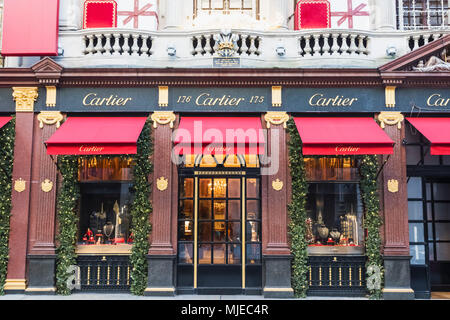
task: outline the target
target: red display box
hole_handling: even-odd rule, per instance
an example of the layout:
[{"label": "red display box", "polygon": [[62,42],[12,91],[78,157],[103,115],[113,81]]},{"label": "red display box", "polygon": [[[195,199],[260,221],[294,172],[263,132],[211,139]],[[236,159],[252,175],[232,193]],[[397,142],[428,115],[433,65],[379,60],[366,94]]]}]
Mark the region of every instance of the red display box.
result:
[{"label": "red display box", "polygon": [[113,28],[117,27],[117,5],[116,1],[112,0],[86,0],[84,4],[83,25],[83,29],[94,28]]},{"label": "red display box", "polygon": [[325,0],[302,0],[297,3],[295,13],[295,30],[306,29],[327,28],[331,27],[330,9],[330,5],[329,1]]}]

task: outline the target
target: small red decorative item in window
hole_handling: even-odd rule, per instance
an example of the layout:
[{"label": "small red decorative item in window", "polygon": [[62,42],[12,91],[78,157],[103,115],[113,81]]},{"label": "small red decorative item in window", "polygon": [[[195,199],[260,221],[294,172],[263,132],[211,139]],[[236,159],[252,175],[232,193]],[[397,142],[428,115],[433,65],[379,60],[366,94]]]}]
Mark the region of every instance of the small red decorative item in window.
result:
[{"label": "small red decorative item in window", "polygon": [[296,4],[295,17],[295,30],[305,29],[326,28],[330,28],[331,24],[330,13],[330,5],[329,1],[325,0],[301,0]]},{"label": "small red decorative item in window", "polygon": [[92,28],[113,28],[117,27],[117,5],[116,1],[112,0],[86,0],[84,4],[83,29]]},{"label": "small red decorative item in window", "polygon": [[127,243],[130,244],[132,244],[134,239],[134,237],[133,233],[131,233],[128,238],[128,239]]}]

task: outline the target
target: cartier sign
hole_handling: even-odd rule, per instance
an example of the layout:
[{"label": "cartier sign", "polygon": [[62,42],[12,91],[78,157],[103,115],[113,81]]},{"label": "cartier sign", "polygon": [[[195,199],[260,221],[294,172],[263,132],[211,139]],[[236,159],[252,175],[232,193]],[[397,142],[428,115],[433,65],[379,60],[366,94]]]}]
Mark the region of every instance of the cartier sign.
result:
[{"label": "cartier sign", "polygon": [[430,95],[427,100],[427,105],[431,107],[445,107],[450,106],[450,98],[445,97],[440,94],[436,93],[431,95]]},{"label": "cartier sign", "polygon": [[129,101],[134,100],[130,97],[124,98],[117,95],[111,95],[104,97],[100,96],[96,93],[89,93],[83,97],[83,105],[86,106],[125,106]]},{"label": "cartier sign", "polygon": [[343,96],[341,95],[337,95],[332,97],[328,97],[321,93],[317,93],[310,97],[309,101],[309,105],[315,107],[330,107],[334,106],[341,107],[347,107],[352,106],[357,100],[358,102],[358,98],[352,97],[353,98]]}]

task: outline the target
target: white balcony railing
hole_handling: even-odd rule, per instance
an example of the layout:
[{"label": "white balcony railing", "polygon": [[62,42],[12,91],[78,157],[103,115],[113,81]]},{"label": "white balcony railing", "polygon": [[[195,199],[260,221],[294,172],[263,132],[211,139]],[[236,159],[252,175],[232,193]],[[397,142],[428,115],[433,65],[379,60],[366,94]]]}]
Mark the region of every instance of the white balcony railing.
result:
[{"label": "white balcony railing", "polygon": [[[257,68],[270,67],[290,68],[309,67],[363,67],[367,68],[379,66],[433,41],[449,33],[449,31],[415,31],[375,32],[352,30],[319,30],[285,31],[262,32],[243,30],[231,30],[234,44],[233,56],[241,58],[241,67]],[[118,66],[155,67],[212,67],[212,58],[218,57],[221,30],[145,32],[115,29],[93,29],[77,31],[61,31],[59,44],[64,50],[64,54],[54,59],[65,67]],[[391,55],[387,54],[387,48],[391,48]]]}]

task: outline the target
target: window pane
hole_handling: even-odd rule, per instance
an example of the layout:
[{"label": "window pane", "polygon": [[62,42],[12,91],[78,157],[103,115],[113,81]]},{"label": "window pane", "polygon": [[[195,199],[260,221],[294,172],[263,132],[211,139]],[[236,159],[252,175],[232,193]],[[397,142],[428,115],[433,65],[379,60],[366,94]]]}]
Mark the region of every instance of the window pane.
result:
[{"label": "window pane", "polygon": [[228,225],[228,241],[235,242],[239,242],[240,240],[241,229],[241,225],[240,222],[229,222]]},{"label": "window pane", "polygon": [[433,225],[430,221],[428,224],[427,222],[428,236],[428,241],[434,241],[433,226]]},{"label": "window pane", "polygon": [[199,234],[198,241],[201,242],[211,242],[211,223],[209,222],[200,222],[199,225]]},{"label": "window pane", "polygon": [[250,198],[259,198],[259,179],[253,178],[249,178],[251,179],[247,179],[247,185],[246,183],[247,189],[247,197]]},{"label": "window pane", "polygon": [[228,179],[228,197],[231,198],[239,198],[241,193],[241,180],[239,179]]},{"label": "window pane", "polygon": [[228,219],[231,220],[240,220],[241,218],[241,201],[239,200],[232,200],[228,201]]},{"label": "window pane", "polygon": [[259,222],[249,221],[251,222],[247,222],[246,237],[246,241],[249,242],[259,242],[261,241],[260,236],[260,224]]},{"label": "window pane", "polygon": [[424,228],[422,223],[409,223],[409,241],[412,242],[424,242]]},{"label": "window pane", "polygon": [[421,199],[422,197],[422,179],[419,177],[410,177],[407,185],[408,193],[408,198],[417,198]]},{"label": "window pane", "polygon": [[179,240],[182,241],[193,241],[193,221],[181,221],[183,222],[179,222]]},{"label": "window pane", "polygon": [[132,158],[115,157],[113,158],[103,158],[91,157],[87,159],[81,158],[78,159],[79,170],[78,175],[79,181],[128,181],[133,179],[132,172],[132,165],[133,161]]},{"label": "window pane", "polygon": [[199,244],[198,257],[199,264],[211,264],[211,245],[207,244],[201,244],[200,246]]},{"label": "window pane", "polygon": [[430,155],[429,151],[428,150],[425,154],[424,159],[424,164],[427,165],[438,165],[440,164],[439,160],[439,156],[437,155]]},{"label": "window pane", "polygon": [[205,198],[210,198],[212,195],[212,180],[210,179],[200,179],[199,186],[199,196]]},{"label": "window pane", "polygon": [[411,245],[410,248],[410,255],[412,256],[411,260],[411,264],[416,265],[424,265],[425,263],[425,246],[423,245]]},{"label": "window pane", "polygon": [[260,206],[259,208],[260,201],[258,200],[248,200],[247,203],[247,219],[250,220],[256,220],[260,219]]},{"label": "window pane", "polygon": [[188,178],[183,180],[183,187],[181,191],[180,197],[183,198],[192,198],[193,196],[193,180],[192,178]]},{"label": "window pane", "polygon": [[307,179],[310,181],[318,181],[322,180],[329,181],[339,180],[346,181],[356,181],[360,179],[358,167],[356,160],[351,158],[305,158],[305,166]]},{"label": "window pane", "polygon": [[193,244],[191,243],[181,243],[179,244],[178,255],[179,263],[193,263]]},{"label": "window pane", "polygon": [[199,219],[203,219],[207,220],[211,219],[211,200],[200,200],[199,203]]},{"label": "window pane", "polygon": [[448,223],[435,223],[436,240],[439,241],[450,241],[450,222]]},{"label": "window pane", "polygon": [[450,200],[450,184],[448,183],[434,183],[433,188],[434,193],[433,191],[434,200]]},{"label": "window pane", "polygon": [[227,183],[226,179],[214,179],[214,197],[217,198],[224,198],[226,197],[227,189]]},{"label": "window pane", "polygon": [[181,200],[180,203],[179,218],[182,219],[193,219],[193,200]]},{"label": "window pane", "polygon": [[435,220],[450,220],[450,203],[436,203],[435,201],[434,206],[434,210]]},{"label": "window pane", "polygon": [[429,259],[430,261],[434,261],[435,260],[434,257],[434,243],[429,243]]},{"label": "window pane", "polygon": [[239,244],[228,244],[228,264],[240,264],[241,262],[241,245]]},{"label": "window pane", "polygon": [[261,255],[260,244],[247,244],[246,249],[247,252],[246,253],[247,258],[246,261],[248,264],[253,264],[260,263],[261,261]]},{"label": "window pane", "polygon": [[213,258],[213,263],[216,264],[224,264],[226,263],[225,258],[225,251],[226,245],[224,244],[214,244],[213,249],[214,247]]},{"label": "window pane", "polygon": [[214,0],[210,1],[212,2],[212,8],[215,9],[224,9],[224,0]]},{"label": "window pane", "polygon": [[214,203],[214,219],[217,220],[225,220],[226,218],[226,201],[224,200],[215,200]]},{"label": "window pane", "polygon": [[450,261],[450,243],[436,243],[436,252],[437,256],[436,259],[438,261]]},{"label": "window pane", "polygon": [[423,202],[421,201],[408,201],[408,212],[409,220],[423,220]]},{"label": "window pane", "polygon": [[226,236],[225,238],[226,231],[225,226],[225,222],[214,222],[214,231],[213,235],[214,235],[213,241],[216,242],[222,242],[226,241]]}]

